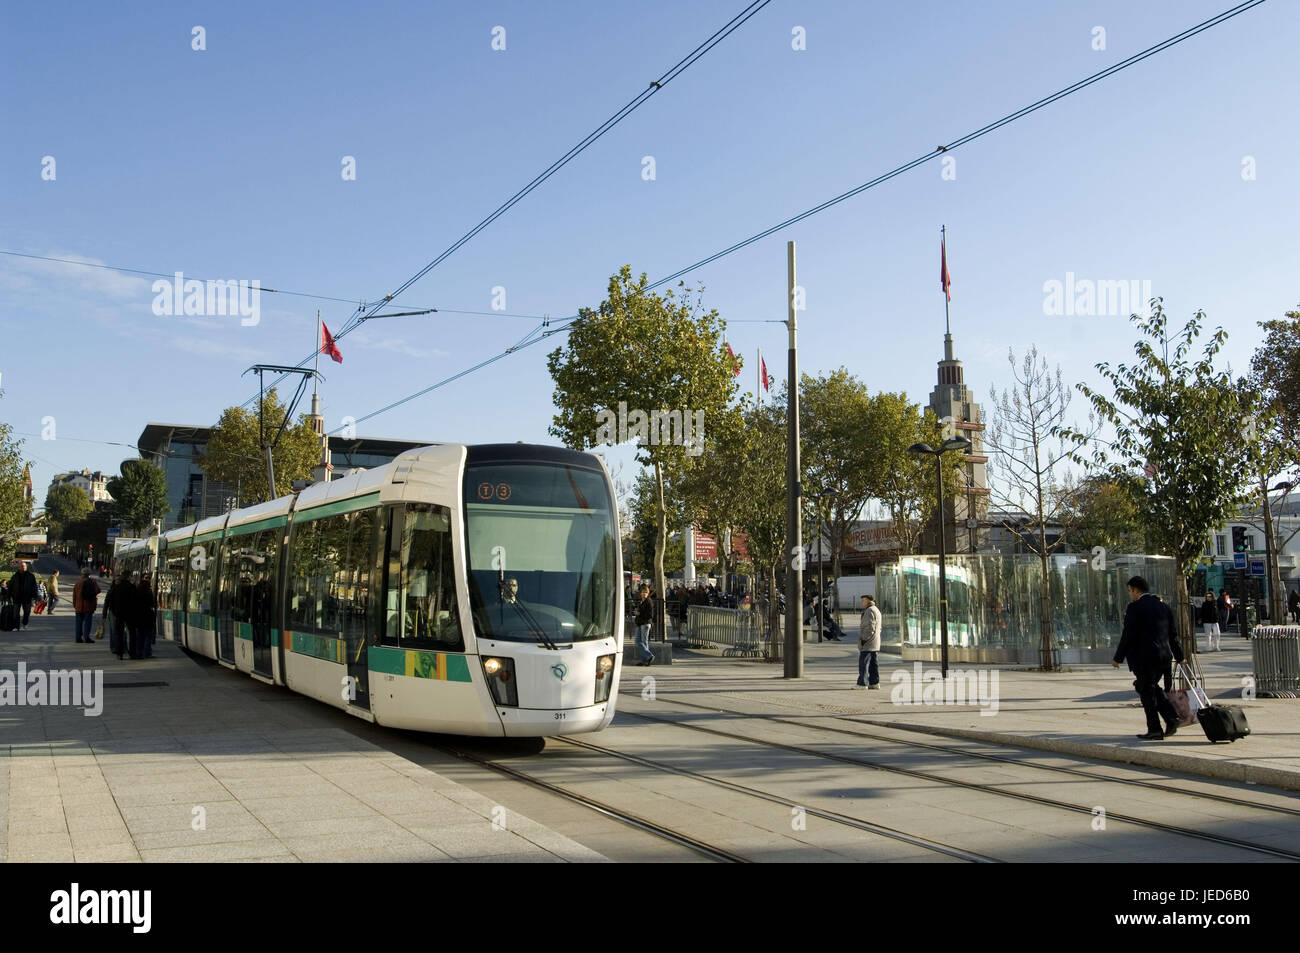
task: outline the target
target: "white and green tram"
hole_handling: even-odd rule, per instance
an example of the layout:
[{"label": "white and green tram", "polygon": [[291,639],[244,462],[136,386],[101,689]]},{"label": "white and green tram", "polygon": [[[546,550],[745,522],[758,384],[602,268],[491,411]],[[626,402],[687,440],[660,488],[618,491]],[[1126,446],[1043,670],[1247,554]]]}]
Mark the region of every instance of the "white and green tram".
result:
[{"label": "white and green tram", "polygon": [[132,545],[116,555],[115,568],[156,571],[158,636],[253,678],[293,690],[382,725],[422,731],[491,736],[540,736],[600,730],[613,719],[622,654],[622,570],[613,486],[599,457],[545,446],[498,444],[477,446],[437,445],[407,451],[385,466],[309,487],[299,493],[211,518]]}]

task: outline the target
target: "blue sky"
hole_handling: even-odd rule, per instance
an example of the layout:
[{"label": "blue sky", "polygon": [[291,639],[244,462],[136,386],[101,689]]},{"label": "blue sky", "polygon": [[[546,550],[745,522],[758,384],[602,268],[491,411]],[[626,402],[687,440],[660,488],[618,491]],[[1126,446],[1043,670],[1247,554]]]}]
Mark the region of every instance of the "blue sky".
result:
[{"label": "blue sky", "polygon": [[[371,301],[392,290],[740,10],[744,2],[561,3],[48,4],[11,7],[0,43],[0,76],[10,93],[0,104],[0,249],[206,278],[259,280],[263,286]],[[1300,303],[1295,59],[1300,23],[1289,3],[1274,0],[954,153],[956,179],[944,180],[937,160],[694,273],[749,365],[742,380],[752,390],[755,349],[784,371],[784,317],[786,240],[794,239],[808,308],[800,316],[801,368],[814,373],[844,365],[875,388],[926,400],[942,353],[943,298],[938,286],[938,226],[947,223],[956,348],[979,400],[1007,382],[1006,350],[1036,344],[1070,381],[1095,380],[1094,363],[1129,359],[1134,337],[1124,316],[1046,316],[1043,283],[1055,279],[1148,281],[1178,322],[1200,307],[1231,334],[1226,357],[1243,370],[1258,339],[1257,324]],[[625,263],[657,279],[1228,8],[1231,0],[865,4],[777,0],[401,298],[408,305],[491,313],[494,287],[504,287],[508,314],[565,316],[601,300],[609,275]],[[241,372],[253,362],[294,363],[312,351],[316,306],[337,331],[353,306],[263,293],[260,321],[154,315],[151,279],[0,255],[0,417],[25,434],[39,499],[55,471],[85,467],[115,472],[128,449],[89,441],[134,442],[147,421],[207,423],[256,392]],[[536,326],[530,317],[443,314],[373,322],[339,343],[346,361],[321,367],[330,429],[498,353]],[[544,362],[555,338],[360,426],[363,435],[474,442],[548,441],[552,387]],[[341,178],[343,156],[356,157],[356,181]],[[191,49],[193,26],[205,28],[206,50]],[[493,27],[505,27],[506,50],[492,50]],[[40,439],[44,417],[54,417],[56,440]],[[790,48],[795,26],[806,30],[806,50]],[[643,156],[655,157],[655,180],[642,179]],[[43,157],[54,157],[56,179],[42,179]],[[1105,28],[1106,50],[1093,50],[1095,26]]]}]

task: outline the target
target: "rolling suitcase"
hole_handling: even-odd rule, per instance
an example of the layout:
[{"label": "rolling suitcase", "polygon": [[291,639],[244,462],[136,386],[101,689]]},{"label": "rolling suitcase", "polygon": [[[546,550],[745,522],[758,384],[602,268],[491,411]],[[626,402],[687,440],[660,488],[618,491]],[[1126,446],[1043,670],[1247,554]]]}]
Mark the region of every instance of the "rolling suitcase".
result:
[{"label": "rolling suitcase", "polygon": [[1196,711],[1196,716],[1208,740],[1213,743],[1221,741],[1231,742],[1250,734],[1250,729],[1243,709],[1237,706],[1227,706],[1211,704],[1199,685],[1192,683],[1192,689],[1201,707]]},{"label": "rolling suitcase", "polygon": [[10,602],[5,602],[0,608],[0,631],[8,632],[16,630],[16,622],[17,617],[14,604]]}]

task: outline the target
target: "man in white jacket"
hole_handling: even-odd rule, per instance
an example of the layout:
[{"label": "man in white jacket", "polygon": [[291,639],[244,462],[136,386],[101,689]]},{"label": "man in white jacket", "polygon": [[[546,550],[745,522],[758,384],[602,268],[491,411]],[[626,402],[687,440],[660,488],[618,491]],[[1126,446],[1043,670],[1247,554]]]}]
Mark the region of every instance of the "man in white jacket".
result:
[{"label": "man in white jacket", "polygon": [[879,676],[877,655],[880,649],[880,641],[882,622],[881,612],[877,607],[873,596],[868,595],[863,597],[864,607],[859,628],[859,677],[854,689],[879,689]]}]

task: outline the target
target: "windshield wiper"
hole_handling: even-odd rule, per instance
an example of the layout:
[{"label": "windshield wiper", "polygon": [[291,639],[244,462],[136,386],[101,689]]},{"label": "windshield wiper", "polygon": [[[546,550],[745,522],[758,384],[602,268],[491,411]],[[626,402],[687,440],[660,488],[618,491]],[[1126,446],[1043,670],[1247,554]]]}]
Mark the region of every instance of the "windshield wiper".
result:
[{"label": "windshield wiper", "polygon": [[514,593],[507,597],[507,588],[503,569],[499,581],[499,591],[503,603],[507,603],[515,608],[524,622],[533,632],[540,644],[549,650],[558,650],[558,646],[549,637],[540,623],[531,611],[527,609]]}]

